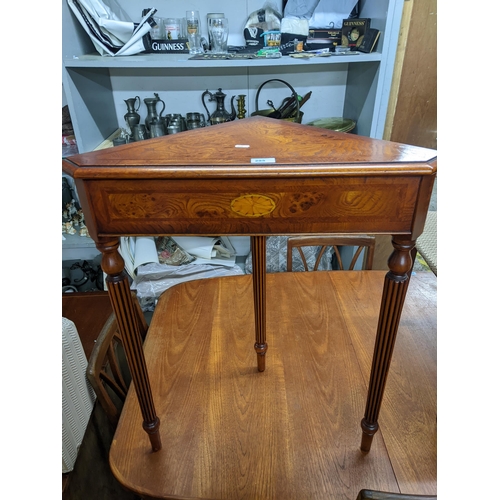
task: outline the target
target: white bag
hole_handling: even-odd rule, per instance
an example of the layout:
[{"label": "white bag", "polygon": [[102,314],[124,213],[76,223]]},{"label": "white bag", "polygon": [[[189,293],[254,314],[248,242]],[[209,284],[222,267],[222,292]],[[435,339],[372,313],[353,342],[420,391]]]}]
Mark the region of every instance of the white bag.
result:
[{"label": "white bag", "polygon": [[143,38],[155,24],[153,17],[157,9],[150,9],[137,26],[115,0],[67,0],[70,8],[91,39],[97,51],[102,55],[132,55],[145,51]]}]

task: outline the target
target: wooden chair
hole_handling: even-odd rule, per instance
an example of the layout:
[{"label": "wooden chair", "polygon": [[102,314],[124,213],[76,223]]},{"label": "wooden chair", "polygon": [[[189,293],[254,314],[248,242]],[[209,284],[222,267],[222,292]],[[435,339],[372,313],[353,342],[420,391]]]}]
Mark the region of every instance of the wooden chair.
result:
[{"label": "wooden chair", "polygon": [[436,500],[438,496],[426,495],[418,495],[410,494],[394,493],[379,491],[364,489],[359,492],[356,500]]},{"label": "wooden chair", "polygon": [[[90,356],[87,368],[87,377],[95,392],[98,400],[113,425],[117,425],[121,411],[131,379],[123,349],[121,336],[114,313],[112,313],[101,330]],[[141,335],[144,341],[147,332],[148,326],[136,297],[134,296],[135,309],[140,328]]]},{"label": "wooden chair", "polygon": [[337,258],[338,264],[341,270],[345,269],[339,248],[345,246],[353,246],[358,247],[352,259],[348,269],[352,271],[362,251],[366,248],[366,254],[363,268],[366,270],[372,270],[375,245],[375,236],[359,235],[336,234],[334,235],[319,235],[299,236],[289,237],[287,245],[287,271],[292,271],[292,256],[293,248],[297,248],[302,260],[305,271],[309,271],[307,261],[301,247],[312,246],[320,246],[321,248],[317,256],[313,271],[317,271],[322,257],[327,247],[332,246],[334,250],[334,254]]}]

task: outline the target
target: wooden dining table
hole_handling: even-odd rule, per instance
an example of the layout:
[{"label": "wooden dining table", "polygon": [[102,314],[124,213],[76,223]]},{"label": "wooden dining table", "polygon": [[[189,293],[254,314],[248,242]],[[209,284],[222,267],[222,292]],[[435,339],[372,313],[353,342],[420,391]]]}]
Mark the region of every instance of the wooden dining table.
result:
[{"label": "wooden dining table", "polygon": [[[134,454],[147,455],[152,463],[160,462],[177,439],[172,433],[170,409],[166,410],[162,388],[159,393],[150,373],[155,356],[146,359],[123,260],[119,252],[120,236],[163,235],[247,235],[251,237],[253,275],[245,278],[253,293],[244,299],[253,312],[253,321],[245,320],[246,328],[254,329],[253,350],[258,362],[239,369],[242,377],[261,381],[263,387],[254,389],[267,404],[261,411],[270,411],[275,402],[265,381],[274,375],[276,384],[286,373],[266,366],[266,361],[283,335],[273,335],[282,328],[272,318],[270,285],[275,282],[300,301],[312,288],[322,290],[316,281],[305,287],[300,281],[312,278],[272,277],[266,273],[266,238],[270,235],[341,233],[392,234],[393,249],[378,297],[378,318],[370,327],[375,336],[372,352],[364,415],[361,421],[361,452],[369,452],[376,435],[385,387],[411,273],[416,240],[423,230],[437,169],[436,152],[432,150],[323,129],[269,118],[252,117],[205,128],[78,155],[63,159],[63,170],[74,177],[89,233],[102,253],[102,265],[111,302],[123,339],[142,422],[143,438],[133,444]],[[313,311],[302,321],[303,331],[288,333],[299,337],[304,354],[317,345],[306,335],[321,321]],[[330,391],[331,372],[319,370],[308,382],[320,386],[325,381],[323,400],[336,400],[337,389]],[[224,353],[225,363],[217,362],[213,369],[226,370],[227,356],[233,352],[221,340],[216,350],[218,361]],[[214,315],[232,331],[232,326],[243,327],[236,319],[241,310],[235,307],[227,317]],[[356,392],[343,392],[355,409],[348,419],[351,423],[362,410],[356,407]],[[200,445],[199,451],[205,464],[218,449],[210,450]],[[341,293],[342,285],[337,285],[324,297],[333,302]],[[307,417],[295,430],[304,429],[304,439],[316,439],[307,428]],[[163,331],[165,339],[172,337],[184,345],[175,328]],[[335,412],[327,406],[325,417],[336,430]],[[227,405],[220,400],[212,410],[221,416]],[[209,412],[196,405],[200,419],[210,419]],[[320,329],[325,332],[340,325],[328,321]],[[125,424],[126,411],[117,433],[121,440],[128,438],[120,430]],[[261,439],[269,443],[273,438],[261,427]],[[115,467],[116,476],[125,482],[123,467]],[[290,471],[283,462],[281,473],[288,479]],[[218,301],[211,304],[217,310],[226,306]],[[205,323],[206,330],[214,332],[214,323]],[[346,388],[354,380],[353,374],[345,379]],[[165,370],[174,361],[162,359]],[[235,389],[248,382],[234,380]],[[200,482],[208,481],[202,467]],[[341,361],[356,366],[353,359]],[[259,418],[251,420],[259,429]],[[360,315],[364,311],[361,305],[356,305]],[[282,304],[273,302],[273,308],[280,308]],[[148,469],[141,470],[151,480]],[[266,332],[273,332],[271,343]],[[161,380],[171,377],[164,372]],[[240,283],[228,278],[238,288]]]},{"label": "wooden dining table", "polygon": [[250,347],[253,333],[252,275],[216,278],[183,283],[168,290],[161,296],[144,345],[153,398],[162,422],[162,440],[166,446],[161,452],[152,453],[142,426],[142,416],[135,388],[130,389],[110,451],[110,467],[123,486],[144,498],[192,498],[319,499],[354,498],[363,487],[383,491],[436,495],[436,278],[432,272],[419,273],[411,278],[381,415],[381,432],[377,434],[370,455],[358,449],[358,425],[367,390],[385,271],[320,271],[269,274],[267,278],[267,317],[269,328],[266,370],[260,374],[255,368]]}]

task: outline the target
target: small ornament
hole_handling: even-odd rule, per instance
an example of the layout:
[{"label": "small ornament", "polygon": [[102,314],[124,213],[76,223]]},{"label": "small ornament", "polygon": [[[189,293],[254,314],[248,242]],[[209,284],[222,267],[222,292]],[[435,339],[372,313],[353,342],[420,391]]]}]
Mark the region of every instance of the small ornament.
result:
[{"label": "small ornament", "polygon": [[242,119],[246,117],[245,100],[246,95],[239,95],[237,101],[238,110],[238,114],[237,115],[238,119]]},{"label": "small ornament", "polygon": [[86,226],[82,224],[80,229],[79,234],[82,237],[90,237],[88,230]]},{"label": "small ornament", "polygon": [[74,234],[76,233],[76,229],[73,227],[72,222],[67,222],[65,223],[64,223],[66,231],[65,229],[65,232],[68,234]]}]

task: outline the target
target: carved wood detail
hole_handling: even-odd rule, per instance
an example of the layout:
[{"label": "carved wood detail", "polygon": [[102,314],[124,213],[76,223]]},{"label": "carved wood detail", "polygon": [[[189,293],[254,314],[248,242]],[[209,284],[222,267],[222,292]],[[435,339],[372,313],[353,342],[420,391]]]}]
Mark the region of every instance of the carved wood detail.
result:
[{"label": "carved wood detail", "polygon": [[374,351],[367,399],[364,417],[361,422],[362,433],[361,450],[366,452],[370,451],[373,438],[378,429],[378,418],[381,406],[386,382],[405,298],[410,278],[410,273],[412,266],[412,257],[411,253],[415,245],[415,241],[399,238],[395,236],[392,240],[394,250],[388,261],[389,271],[386,275],[385,279]]},{"label": "carved wood detail", "polygon": [[106,281],[111,304],[115,314],[118,327],[122,337],[123,345],[132,378],[137,390],[139,402],[144,422],[143,427],[149,436],[149,438],[154,452],[162,448],[159,432],[160,421],[156,413],[151,391],[150,384],[142,347],[142,339],[127,276],[124,270],[124,261],[118,251],[119,238],[111,240],[97,240],[97,247],[102,253],[101,267],[107,275]]}]

